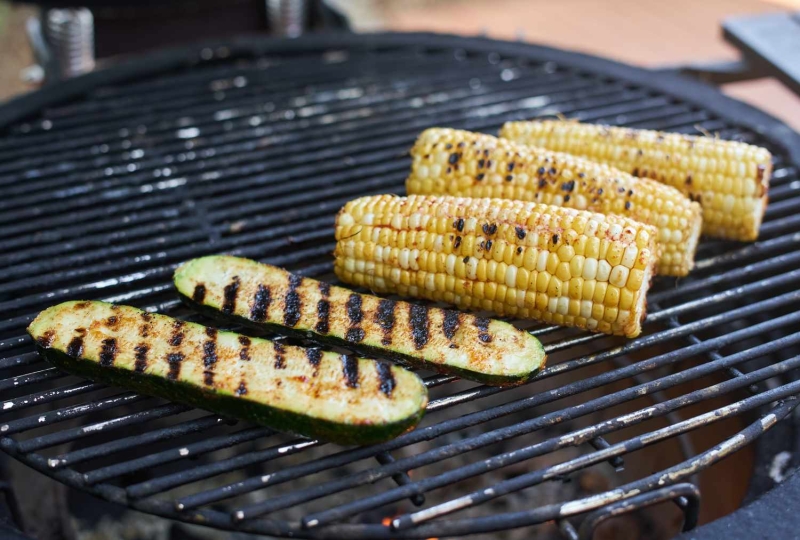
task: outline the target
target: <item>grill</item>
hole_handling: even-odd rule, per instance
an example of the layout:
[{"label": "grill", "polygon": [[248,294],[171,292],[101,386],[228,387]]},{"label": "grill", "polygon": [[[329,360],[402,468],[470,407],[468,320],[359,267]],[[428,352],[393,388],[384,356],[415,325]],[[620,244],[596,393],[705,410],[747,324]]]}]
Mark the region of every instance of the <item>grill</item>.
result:
[{"label": "grill", "polygon": [[[794,307],[800,299],[800,218],[793,211],[800,197],[800,137],[775,120],[697,83],[585,56],[529,45],[434,35],[312,36],[294,40],[251,38],[160,53],[37,92],[0,109],[0,375],[0,445],[6,453],[61,482],[140,511],[214,527],[283,536],[323,538],[421,538],[482,533],[547,523],[567,538],[590,538],[595,527],[610,516],[672,500],[684,515],[684,530],[696,525],[699,508],[698,474],[753,442],[794,411],[800,391],[800,314]],[[550,354],[549,366],[524,387],[503,390],[427,373],[432,402],[420,428],[375,447],[343,448],[284,435],[186,407],[81,380],[51,368],[38,357],[23,329],[41,309],[66,299],[105,299],[199,321],[177,302],[169,281],[176,265],[192,256],[223,252],[255,258],[332,282],[333,217],[342,204],[356,195],[402,191],[411,143],[421,130],[436,124],[494,133],[505,120],[557,114],[581,120],[691,133],[699,128],[768,147],[776,158],[771,200],[759,243],[703,242],[696,270],[685,280],[657,278],[649,298],[649,314],[643,335],[631,341],[529,323]],[[547,489],[590,469],[612,478],[613,487],[559,501]],[[673,444],[680,448],[681,458],[654,469],[632,467],[643,451]],[[695,449],[688,434],[735,421],[737,428]],[[495,504],[522,492],[528,507],[498,512]],[[793,450],[789,436],[781,448]]]}]

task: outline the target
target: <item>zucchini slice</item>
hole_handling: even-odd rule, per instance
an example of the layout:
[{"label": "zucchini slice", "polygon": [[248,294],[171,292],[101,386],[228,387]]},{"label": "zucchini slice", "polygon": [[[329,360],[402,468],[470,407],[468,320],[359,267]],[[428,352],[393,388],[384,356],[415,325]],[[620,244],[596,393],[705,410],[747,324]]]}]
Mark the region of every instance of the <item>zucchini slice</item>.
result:
[{"label": "zucchini slice", "polygon": [[427,403],[427,390],[418,376],[397,366],[311,348],[307,349],[222,331],[129,307],[94,301],[72,301],[53,306],[39,314],[27,329],[42,354],[54,364],[65,371],[159,397],[185,403],[222,414],[249,420],[279,430],[347,445],[373,443],[390,439],[414,427],[422,417]]},{"label": "zucchini slice", "polygon": [[368,356],[382,356],[491,385],[507,386],[523,383],[544,365],[545,353],[541,344],[536,338],[510,324],[461,312],[384,299],[294,275],[282,269],[247,259],[219,255],[189,260],[175,271],[174,282],[182,299],[197,310],[230,322],[243,323],[291,335],[300,335],[324,344],[342,345]]}]

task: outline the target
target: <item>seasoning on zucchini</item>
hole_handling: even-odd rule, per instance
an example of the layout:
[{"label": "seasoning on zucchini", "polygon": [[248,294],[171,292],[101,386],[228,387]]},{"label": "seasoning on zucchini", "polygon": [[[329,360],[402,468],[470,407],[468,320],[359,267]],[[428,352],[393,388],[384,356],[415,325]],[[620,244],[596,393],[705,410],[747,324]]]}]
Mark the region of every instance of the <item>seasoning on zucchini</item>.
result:
[{"label": "seasoning on zucchini", "polygon": [[247,259],[228,256],[210,256],[191,260],[175,271],[174,283],[185,302],[199,310],[225,319],[307,337],[323,343],[343,345],[367,355],[380,355],[492,385],[521,384],[544,365],[545,356],[541,343],[533,336],[507,323],[464,313],[385,299],[358,293],[311,279],[294,275],[282,269]]},{"label": "seasoning on zucchini", "polygon": [[374,195],[347,202],[336,218],[335,271],[342,281],[383,293],[393,293],[447,302],[464,309],[489,310],[502,315],[536,319],[555,324],[632,337],[639,335],[646,308],[645,296],[658,259],[655,228],[624,217],[506,199],[476,199],[453,197]]},{"label": "seasoning on zucchini", "polygon": [[392,365],[311,348],[307,349],[222,331],[129,307],[94,301],[70,301],[51,307],[39,314],[27,329],[41,353],[54,364],[65,371],[147,394],[185,403],[219,413],[248,420],[283,431],[343,444],[370,444],[392,438],[415,426],[423,415],[427,401],[427,389],[415,374]]}]

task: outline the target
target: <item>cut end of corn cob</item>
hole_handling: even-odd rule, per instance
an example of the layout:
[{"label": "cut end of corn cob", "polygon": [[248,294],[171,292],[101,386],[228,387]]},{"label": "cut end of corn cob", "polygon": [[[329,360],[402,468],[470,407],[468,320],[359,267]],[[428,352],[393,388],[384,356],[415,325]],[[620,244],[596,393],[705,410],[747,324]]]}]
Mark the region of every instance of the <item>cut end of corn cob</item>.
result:
[{"label": "cut end of corn cob", "polygon": [[421,134],[411,152],[413,161],[411,173],[406,182],[408,194],[420,194],[507,198],[625,216],[657,227],[661,256],[658,268],[658,274],[684,276],[693,268],[695,253],[702,227],[702,208],[676,189],[653,180],[637,178],[608,166],[570,155],[525,145],[483,134],[445,128],[431,128]]},{"label": "cut end of corn cob", "polygon": [[714,237],[745,241],[756,241],[765,210],[772,165],[770,152],[763,148],[741,142],[721,140],[712,137],[696,136],[579,123],[575,121],[548,120],[542,121],[509,122],[502,126],[500,136],[521,143],[572,154],[610,165],[638,177],[647,177],[677,188],[703,206],[704,234]]},{"label": "cut end of corn cob", "polygon": [[401,197],[384,195],[359,198],[348,203],[337,216],[336,230],[335,271],[343,281],[382,293],[392,293],[450,303],[463,309],[484,310],[502,314],[630,337],[638,336],[645,313],[645,297],[657,260],[656,228],[627,218],[515,200],[425,196]]}]

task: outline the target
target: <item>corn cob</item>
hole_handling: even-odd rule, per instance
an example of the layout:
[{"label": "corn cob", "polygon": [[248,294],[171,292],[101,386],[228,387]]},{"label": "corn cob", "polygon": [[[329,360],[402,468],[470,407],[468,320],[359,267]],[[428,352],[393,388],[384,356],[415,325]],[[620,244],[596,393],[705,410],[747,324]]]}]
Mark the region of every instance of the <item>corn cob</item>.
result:
[{"label": "corn cob", "polygon": [[648,179],[639,179],[610,167],[566,154],[523,145],[488,135],[442,128],[431,128],[421,134],[411,152],[413,160],[412,171],[406,182],[408,194],[456,195],[470,197],[491,197],[524,200],[597,212],[619,214],[657,227],[660,252],[658,274],[686,276],[694,265],[694,256],[702,226],[702,212],[699,204],[691,201],[676,189]]},{"label": "corn cob", "polygon": [[638,177],[648,177],[677,188],[703,206],[703,233],[709,236],[734,240],[751,241],[757,239],[767,200],[767,195],[771,170],[771,153],[766,149],[735,141],[724,141],[709,137],[701,137],[587,124],[570,121],[507,122],[500,131],[501,136],[518,142],[572,154],[607,164]]},{"label": "corn cob", "polygon": [[645,311],[645,295],[657,260],[656,229],[627,218],[527,202],[502,199],[474,199],[454,197],[380,195],[360,198],[348,203],[337,216],[336,228],[335,271],[343,281],[382,293],[394,293],[450,303],[464,309],[483,310],[630,337],[638,336]]}]

